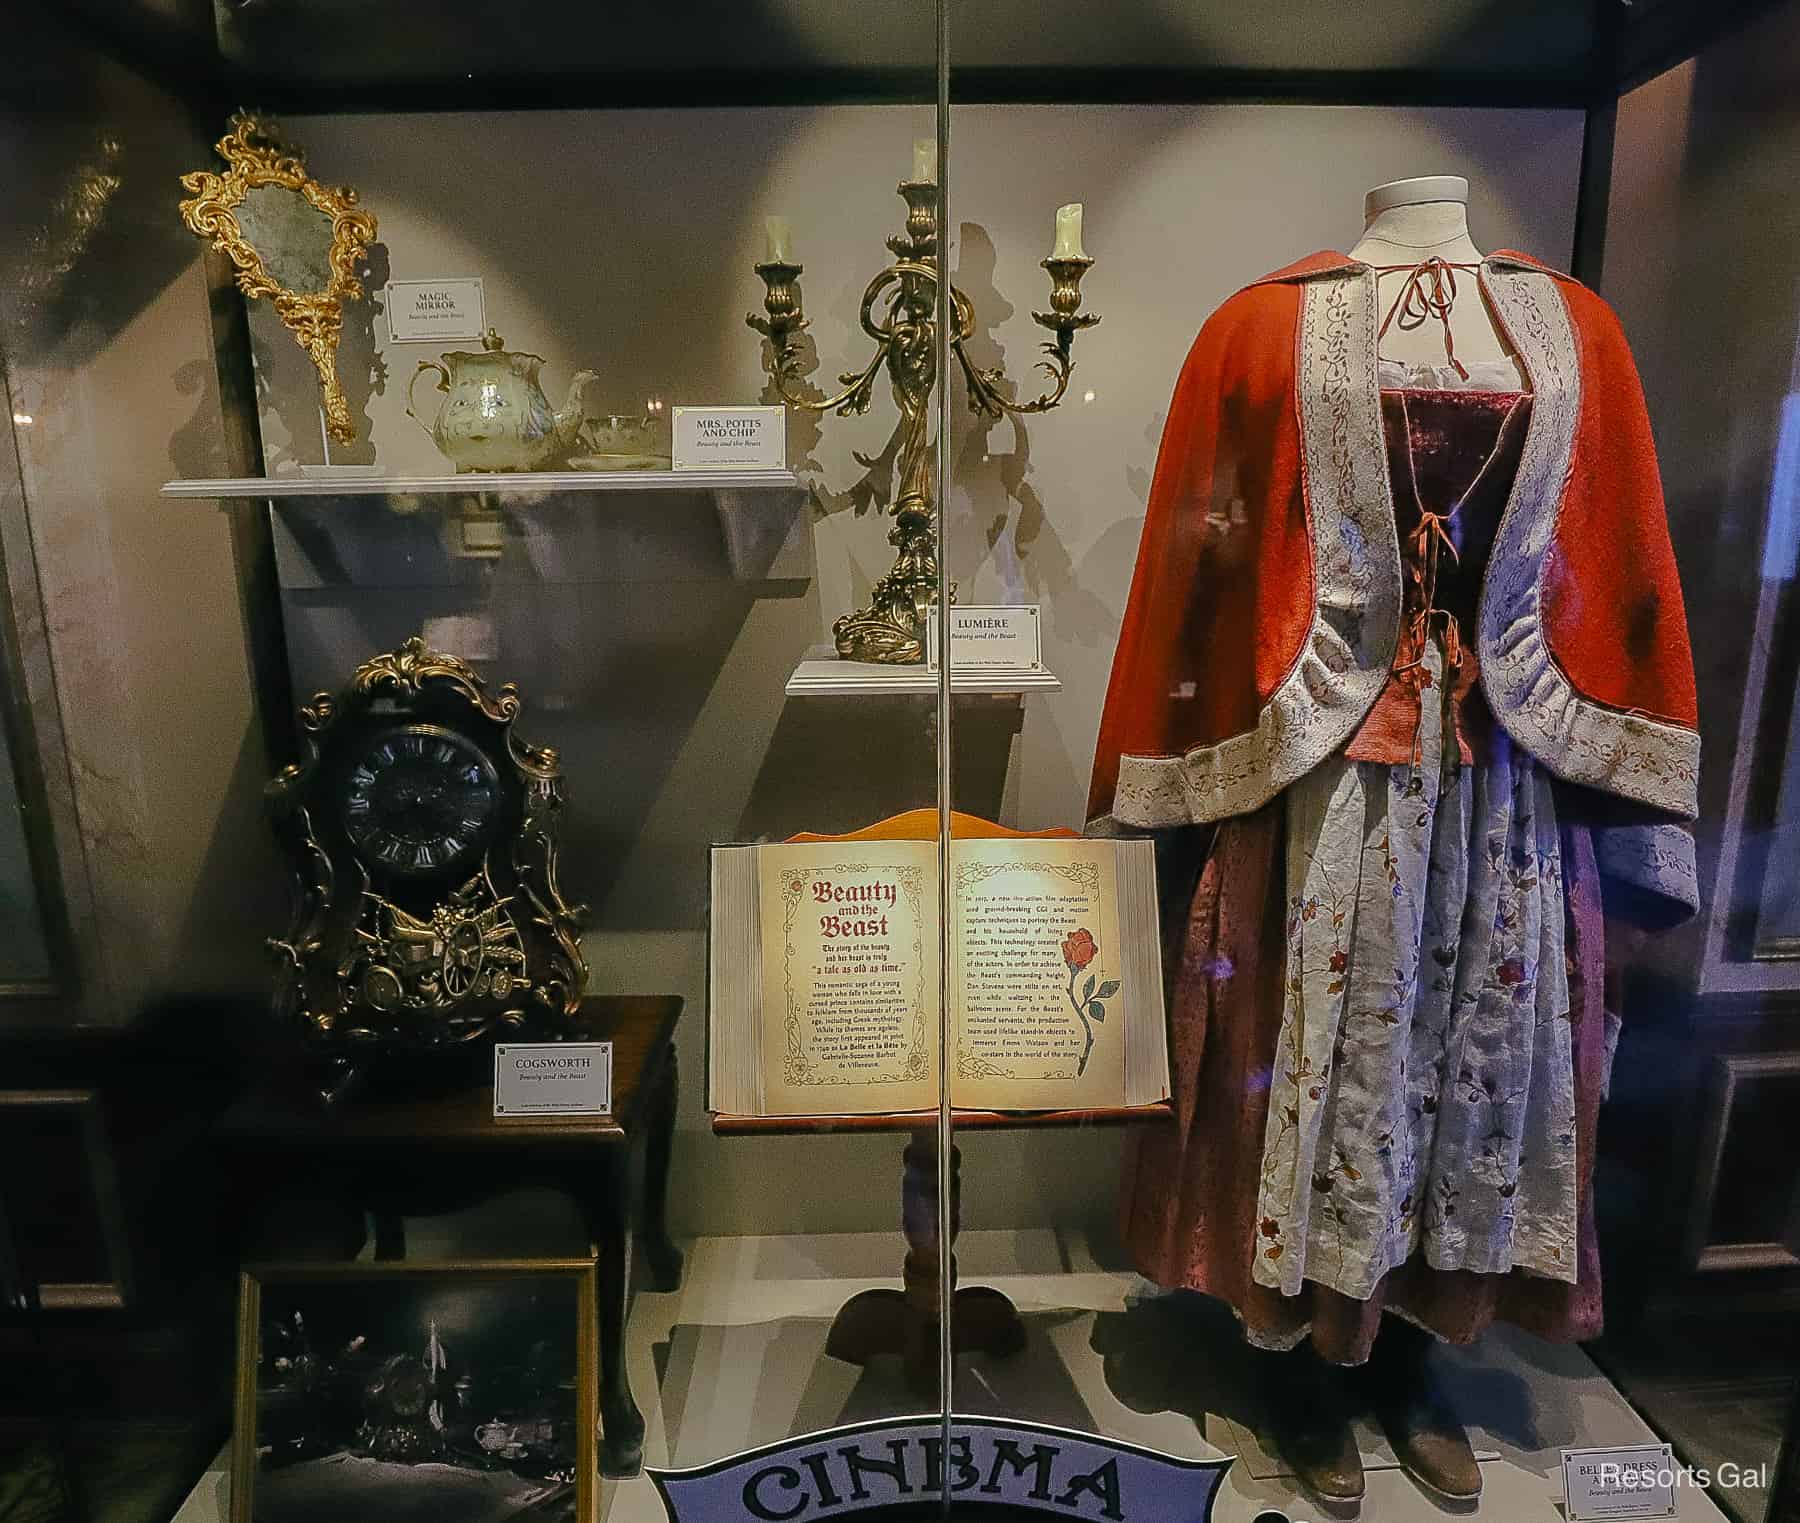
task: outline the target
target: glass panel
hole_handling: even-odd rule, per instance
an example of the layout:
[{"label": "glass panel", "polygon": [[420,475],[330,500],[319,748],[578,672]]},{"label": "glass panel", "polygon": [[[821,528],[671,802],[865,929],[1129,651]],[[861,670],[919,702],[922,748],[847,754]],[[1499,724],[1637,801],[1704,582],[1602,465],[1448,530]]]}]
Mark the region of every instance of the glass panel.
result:
[{"label": "glass panel", "polygon": [[[0,983],[41,981],[50,978],[51,969],[26,836],[17,777],[4,722],[0,722]],[[0,720],[4,717],[7,693],[0,689]],[[0,685],[7,680],[0,670]]]},{"label": "glass panel", "polygon": [[[607,1523],[667,1517],[653,1480],[863,1420],[914,1426],[752,1461],[713,1510],[797,1521],[931,1499],[1141,1523],[1158,1500],[1219,1523],[1567,1517],[1565,1452],[1673,1445],[1675,1518],[1794,1518],[1800,1060],[1795,558],[1797,0],[1757,8],[1378,0],[1345,25],[1313,3],[956,8],[953,61],[937,42],[950,0],[632,13],[553,0],[518,15],[392,0],[378,7],[225,5],[139,27],[97,13],[40,56],[30,24],[19,221],[4,282],[22,536],[41,590],[45,682],[67,731],[67,916],[86,959],[80,1042],[0,1053],[31,1082],[93,1088],[134,1144],[162,1134],[238,1173],[243,1242],[169,1216],[164,1190],[44,1132],[46,1199],[9,1261],[54,1274],[66,1310],[112,1297],[117,1223],[133,1223],[132,1360],[97,1323],[42,1329],[47,1368],[72,1345],[122,1409],[145,1348],[222,1348],[238,1259],[409,1258],[456,1279],[483,1257],[596,1260],[598,1339],[484,1297],[387,1302],[334,1279],[305,1338],[284,1290],[246,1433],[280,1434],[282,1465],[239,1451],[261,1515],[349,1474],[430,1513],[437,1481],[570,1511],[570,1367],[594,1341]],[[286,959],[337,936],[308,1002],[340,1034],[364,1017],[467,1036],[466,991],[504,1007],[531,961],[514,943],[580,919],[584,1035],[611,1040],[611,1113],[522,1127],[493,1113],[488,1046],[319,1068],[335,1105],[297,1054],[117,1090],[157,1010],[260,1005],[259,949],[285,878],[257,856],[256,795],[295,737],[261,756],[248,727],[388,657],[373,726],[320,770],[321,807],[290,825],[302,905]],[[223,73],[256,80],[312,170],[379,219],[335,352],[354,438],[325,428],[314,361],[266,300],[245,307],[172,210]],[[477,763],[423,718],[374,766],[420,669],[414,640],[471,668],[518,739]],[[46,963],[22,829],[34,769],[0,744],[0,986]],[[267,190],[240,217],[298,288],[323,284],[323,217]],[[36,1366],[11,1401],[37,1465],[87,1413],[41,1411]],[[268,477],[176,489],[229,507],[153,501],[164,471],[215,478],[255,463]],[[934,102],[933,65],[955,63],[956,121]],[[487,806],[507,764],[531,779],[500,814]],[[224,1402],[224,1361],[179,1372]],[[521,840],[469,867],[498,819]],[[217,1516],[216,1479],[180,1515]]]},{"label": "glass panel", "polygon": [[[415,635],[521,692],[520,738],[557,751],[567,784],[559,825],[563,892],[589,906],[583,947],[596,997],[666,991],[686,1001],[673,1041],[681,1075],[667,1210],[684,1266],[651,1234],[638,1243],[645,1271],[624,1332],[623,1368],[644,1416],[644,1463],[681,1470],[836,1424],[929,1411],[939,1400],[932,1325],[913,1277],[933,1243],[929,1141],[935,1121],[937,735],[933,679],[921,664],[876,660],[924,632],[903,576],[935,577],[929,363],[930,282],[917,263],[931,248],[933,107],[902,106],[284,116],[315,172],[352,185],[381,223],[367,278],[370,302],[348,309],[339,366],[362,437],[347,449],[321,438],[312,368],[268,310],[250,308],[266,465],[301,491],[269,508],[295,692],[341,687],[356,664]],[[553,419],[581,415],[575,444],[528,476],[464,473],[449,409],[500,416],[489,395],[538,387]],[[786,471],[686,475],[671,411],[785,404]],[[480,277],[489,341],[397,342],[382,316],[414,282]],[[656,1518],[662,1505],[647,1477],[608,1491],[611,1518]],[[784,845],[876,828],[883,840]],[[567,1236],[566,1212],[529,1223]]]},{"label": "glass panel", "polygon": [[[1710,1498],[1747,1523],[1786,1518],[1796,1503],[1758,1484],[1774,1467],[1799,1394],[1795,1348],[1800,1329],[1790,1307],[1765,1317],[1747,1297],[1757,1284],[1791,1274],[1800,1257],[1800,1216],[1791,1117],[1800,1071],[1792,882],[1794,869],[1795,514],[1794,431],[1800,387],[1800,305],[1790,276],[1766,259],[1769,244],[1800,227],[1800,202],[1788,173],[1799,131],[1789,100],[1800,7],[1787,3],[1622,97],[1617,113],[1602,284],[1637,352],[1662,466],[1670,520],[1695,646],[1702,738],[1700,934],[1644,949],[1635,1008],[1630,987],[1601,1160],[1615,1205],[1606,1267],[1626,1282],[1596,1356],[1682,1457],[1715,1473]],[[1710,276],[1723,260],[1744,266],[1728,296]],[[1661,1199],[1662,1212],[1633,1209]]]},{"label": "glass panel", "polygon": [[[1800,1068],[1786,948],[1793,536],[1783,420],[1794,404],[1795,294],[1756,231],[1796,227],[1792,113],[1768,111],[1790,73],[1793,7],[1621,101],[1614,138],[1574,105],[1027,104],[955,107],[956,246],[970,388],[997,401],[958,414],[944,536],[971,673],[1019,619],[1041,634],[1044,675],[1015,671],[956,702],[954,806],[1014,832],[1084,832],[1098,877],[1068,842],[1055,879],[1036,840],[964,849],[953,1018],[962,1192],[955,1410],[1070,1428],[1192,1460],[1234,1455],[1214,1516],[1302,1518],[1360,1496],[1365,1517],[1550,1516],[1564,1504],[1563,1450],[1676,1441],[1681,1518],[1760,1517],[1793,1390],[1794,1313],[1773,1282],[1797,1265],[1793,1151],[1771,1131]],[[1033,38],[1076,96],[1106,101],[1109,60],[1150,36],[1190,58],[1205,19],[1178,29],[1167,6],[1109,9],[1109,52],[1085,55],[1058,32]],[[1442,81],[1454,40],[1308,34],[1309,64],[1327,75],[1417,43],[1400,67]],[[998,90],[990,41],[971,23],[952,52],[966,95]],[[1083,315],[1066,390],[1032,322],[1065,311]],[[1054,294],[1068,203],[1082,203],[1080,308]],[[1702,867],[1741,885],[1694,919],[1694,839]],[[1168,1106],[1131,1110],[1144,1094],[1146,1052],[1167,1057]],[[1210,64],[1222,86],[1251,55],[1221,35]],[[1635,362],[1602,304],[1555,272],[1578,267],[1616,308]],[[1759,1272],[1782,1309],[1754,1316],[1737,1297]],[[1551,36],[1522,16],[1495,43],[1501,53]],[[1133,898],[1137,852],[1154,859],[1155,888]],[[1704,737],[1687,692],[1691,623]],[[1707,639],[1729,608],[1742,638]],[[1694,752],[1706,754],[1694,832]],[[1136,970],[1160,951],[1161,988]]]}]

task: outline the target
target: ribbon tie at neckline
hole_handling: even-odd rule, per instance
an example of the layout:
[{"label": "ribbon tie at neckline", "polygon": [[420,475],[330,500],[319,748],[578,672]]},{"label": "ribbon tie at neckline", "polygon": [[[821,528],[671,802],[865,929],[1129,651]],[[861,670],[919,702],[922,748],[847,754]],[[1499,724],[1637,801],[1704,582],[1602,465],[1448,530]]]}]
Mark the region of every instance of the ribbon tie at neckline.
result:
[{"label": "ribbon tie at neckline", "polygon": [[1377,275],[1406,272],[1407,278],[1399,294],[1391,305],[1378,330],[1377,343],[1396,322],[1402,331],[1417,329],[1435,315],[1442,325],[1446,358],[1462,380],[1470,378],[1467,369],[1454,355],[1453,338],[1449,318],[1457,293],[1456,270],[1479,271],[1479,264],[1455,263],[1433,256],[1413,265],[1374,266]]}]

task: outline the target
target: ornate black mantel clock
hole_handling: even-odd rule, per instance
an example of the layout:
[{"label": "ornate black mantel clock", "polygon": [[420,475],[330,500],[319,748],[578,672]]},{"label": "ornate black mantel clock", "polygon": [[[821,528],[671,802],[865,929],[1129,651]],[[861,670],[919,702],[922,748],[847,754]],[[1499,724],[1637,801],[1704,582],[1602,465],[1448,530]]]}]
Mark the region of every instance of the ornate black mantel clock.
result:
[{"label": "ornate black mantel clock", "polygon": [[560,1033],[577,1014],[587,972],[577,938],[582,910],[565,905],[557,883],[556,816],[562,802],[561,771],[556,751],[528,746],[512,729],[523,703],[510,682],[490,695],[471,667],[414,639],[359,666],[342,695],[321,692],[299,710],[303,756],[268,785],[268,803],[295,870],[296,901],[288,935],[270,943],[283,965],[276,997],[277,1016],[299,1024],[316,1053],[344,1061],[385,1050],[417,1051],[464,1044],[498,1031]]}]

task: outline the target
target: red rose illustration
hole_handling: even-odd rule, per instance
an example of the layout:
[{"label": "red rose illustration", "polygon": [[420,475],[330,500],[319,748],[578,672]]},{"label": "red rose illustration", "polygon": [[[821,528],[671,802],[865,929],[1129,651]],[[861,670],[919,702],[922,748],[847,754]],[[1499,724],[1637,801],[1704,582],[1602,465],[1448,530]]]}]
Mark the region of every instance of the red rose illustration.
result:
[{"label": "red rose illustration", "polygon": [[1515,986],[1523,983],[1527,976],[1527,970],[1524,960],[1514,956],[1503,961],[1496,969],[1496,977],[1502,985]]},{"label": "red rose illustration", "polygon": [[1070,934],[1062,943],[1062,952],[1066,964],[1072,972],[1078,972],[1088,966],[1096,956],[1098,951],[1097,943],[1089,930],[1081,928]]},{"label": "red rose illustration", "polygon": [[1347,954],[1342,950],[1336,950],[1331,956],[1329,962],[1330,970],[1335,973],[1342,973],[1347,966]]}]

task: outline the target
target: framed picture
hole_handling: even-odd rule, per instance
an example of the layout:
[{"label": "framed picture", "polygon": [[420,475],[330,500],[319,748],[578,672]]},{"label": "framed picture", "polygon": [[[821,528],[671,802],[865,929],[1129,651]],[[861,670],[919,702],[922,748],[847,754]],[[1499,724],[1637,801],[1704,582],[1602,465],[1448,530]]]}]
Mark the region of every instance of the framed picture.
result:
[{"label": "framed picture", "polygon": [[595,1268],[591,1261],[533,1260],[419,1264],[399,1262],[253,1265],[241,1274],[231,1513],[233,1523],[353,1523],[361,1520],[427,1518],[436,1523],[505,1523],[525,1519],[589,1523],[595,1518],[597,1401]]}]

